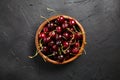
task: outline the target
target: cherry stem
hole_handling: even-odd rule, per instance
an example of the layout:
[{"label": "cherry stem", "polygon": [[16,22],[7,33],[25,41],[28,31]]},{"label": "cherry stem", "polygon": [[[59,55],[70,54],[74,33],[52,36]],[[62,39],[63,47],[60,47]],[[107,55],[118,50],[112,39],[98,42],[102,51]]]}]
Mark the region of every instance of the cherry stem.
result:
[{"label": "cherry stem", "polygon": [[47,17],[42,16],[39,16],[44,19],[49,23],[51,22],[46,18]]},{"label": "cherry stem", "polygon": [[72,45],[76,43],[76,40],[71,44]]},{"label": "cherry stem", "polygon": [[86,55],[86,51],[87,50],[83,49],[85,55]]},{"label": "cherry stem", "polygon": [[56,10],[49,8],[46,9],[49,11],[51,11],[57,14],[58,14]]},{"label": "cherry stem", "polygon": [[53,56],[53,54],[49,54],[51,55],[47,55],[48,57]]},{"label": "cherry stem", "polygon": [[62,37],[66,40],[67,40],[63,35]]},{"label": "cherry stem", "polygon": [[72,32],[68,27],[67,30],[71,32],[73,34],[74,34],[73,30]]},{"label": "cherry stem", "polygon": [[71,40],[70,41],[70,42],[74,39],[75,35],[74,37],[74,32],[73,32],[68,28],[66,29],[72,33],[72,35],[73,35]]},{"label": "cherry stem", "polygon": [[38,55],[38,51],[36,49],[36,53],[32,56],[28,56],[29,58],[33,58],[37,56]]},{"label": "cherry stem", "polygon": [[62,47],[62,51],[65,55],[65,52],[70,48],[70,44],[64,51],[63,49],[63,45]]},{"label": "cherry stem", "polygon": [[41,44],[42,39],[40,39],[39,43],[41,51],[43,47],[42,46],[42,42]]},{"label": "cherry stem", "polygon": [[78,32],[75,26],[72,27],[74,28],[76,32]]},{"label": "cherry stem", "polygon": [[59,47],[58,51],[61,56],[61,51]]}]

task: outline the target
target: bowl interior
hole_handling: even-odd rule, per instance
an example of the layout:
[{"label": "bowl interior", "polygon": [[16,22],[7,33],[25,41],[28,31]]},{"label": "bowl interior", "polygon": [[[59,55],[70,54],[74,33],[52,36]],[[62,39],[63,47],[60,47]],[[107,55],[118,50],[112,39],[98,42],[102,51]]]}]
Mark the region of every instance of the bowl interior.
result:
[{"label": "bowl interior", "polygon": [[[55,15],[57,16],[53,16],[49,18],[48,17],[48,21],[46,20],[40,25],[36,33],[35,40],[36,47],[38,52],[43,58],[45,60],[54,64],[65,64],[70,62],[74,60],[79,56],[81,55],[84,49],[86,42],[86,37],[85,32],[81,24],[75,19],[69,16],[63,15]],[[73,57],[69,59],[62,62],[59,62],[51,59],[45,55],[40,51],[39,42],[38,36],[41,32],[44,27],[48,22],[49,21],[53,20],[59,17],[60,16],[62,16],[67,19],[74,19],[76,22],[82,33],[83,37],[82,44],[79,50],[78,54],[77,54]]]}]

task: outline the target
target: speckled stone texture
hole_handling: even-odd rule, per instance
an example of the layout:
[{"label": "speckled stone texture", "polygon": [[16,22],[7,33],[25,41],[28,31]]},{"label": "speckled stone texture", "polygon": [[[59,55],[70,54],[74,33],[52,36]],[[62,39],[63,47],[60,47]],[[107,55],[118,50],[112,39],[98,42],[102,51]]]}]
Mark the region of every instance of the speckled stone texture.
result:
[{"label": "speckled stone texture", "polygon": [[[0,0],[0,80],[57,80],[110,80],[120,80],[120,0]],[[35,33],[39,25],[45,20],[40,18],[40,15],[44,16],[47,18],[53,15],[55,15],[55,13],[50,11],[47,11],[47,8],[51,8],[55,10],[59,13],[65,14],[73,17],[77,19],[83,26],[86,32],[87,38],[87,44],[85,48],[85,49],[87,53],[88,54],[80,56],[78,59],[71,63],[66,65],[53,65],[49,63],[45,63],[43,59],[39,56],[33,59],[29,59],[28,57],[29,55],[33,55],[35,52],[35,45],[34,43]]]}]

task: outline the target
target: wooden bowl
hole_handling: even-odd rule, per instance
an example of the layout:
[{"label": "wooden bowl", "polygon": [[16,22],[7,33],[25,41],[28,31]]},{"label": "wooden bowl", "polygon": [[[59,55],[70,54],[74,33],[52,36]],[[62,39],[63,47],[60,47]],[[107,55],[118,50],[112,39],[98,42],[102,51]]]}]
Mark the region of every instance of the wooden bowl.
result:
[{"label": "wooden bowl", "polygon": [[[43,22],[39,27],[36,32],[35,40],[35,44],[38,52],[41,57],[46,61],[54,64],[65,64],[70,62],[74,60],[79,57],[82,53],[84,49],[86,42],[86,37],[85,32],[81,24],[75,19],[69,16],[65,15],[56,15],[54,16],[53,16],[49,18],[48,18],[48,22],[47,19],[46,21]],[[83,37],[83,39],[81,47],[78,53],[79,54],[77,54],[73,57],[69,59],[62,62],[59,62],[51,59],[45,55],[40,51],[39,45],[39,41],[38,36],[39,34],[42,30],[45,25],[50,21],[55,19],[59,17],[60,16],[62,16],[66,18],[67,20],[67,18],[72,19],[74,19],[79,27],[82,33]]]}]

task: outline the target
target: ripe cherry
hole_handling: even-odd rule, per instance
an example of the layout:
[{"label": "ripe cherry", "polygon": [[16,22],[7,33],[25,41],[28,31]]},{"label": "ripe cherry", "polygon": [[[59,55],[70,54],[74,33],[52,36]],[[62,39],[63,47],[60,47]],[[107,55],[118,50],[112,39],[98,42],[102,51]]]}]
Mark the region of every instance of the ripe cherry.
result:
[{"label": "ripe cherry", "polygon": [[54,28],[54,23],[52,21],[51,23],[47,23],[49,24],[47,25],[49,29],[50,30]]},{"label": "ripe cherry", "polygon": [[63,44],[63,48],[65,48],[69,47],[69,43],[65,41],[61,44]]},{"label": "ripe cherry", "polygon": [[53,38],[57,37],[56,36],[56,35],[55,31],[51,31],[50,33],[49,31],[49,36]]},{"label": "ripe cherry", "polygon": [[39,36],[39,38],[43,38],[42,39],[46,37],[46,34],[44,33],[40,33]]},{"label": "ripe cherry", "polygon": [[63,29],[69,28],[67,27],[69,26],[68,23],[63,23],[62,26]]},{"label": "ripe cherry", "polygon": [[54,51],[57,51],[58,49],[57,45],[53,45],[52,47]]},{"label": "ripe cherry", "polygon": [[44,31],[45,33],[49,31],[48,28],[49,27],[44,27],[43,29],[43,33]]},{"label": "ripe cherry", "polygon": [[62,30],[60,26],[57,26],[56,28],[56,32],[59,33],[61,33]]},{"label": "ripe cherry", "polygon": [[80,43],[78,42],[76,42],[75,45],[75,47],[80,47]]},{"label": "ripe cherry", "polygon": [[61,46],[61,42],[62,44],[61,40],[57,40],[56,43],[57,46]]},{"label": "ripe cherry", "polygon": [[51,41],[50,37],[47,37],[43,38],[44,43],[47,43]]},{"label": "ripe cherry", "polygon": [[68,49],[66,50],[66,54],[68,54],[72,51],[69,49]]},{"label": "ripe cherry", "polygon": [[54,41],[50,41],[48,44],[49,47],[50,45],[50,47],[54,45]]},{"label": "ripe cherry", "polygon": [[58,55],[58,60],[59,62],[63,62],[64,58],[64,56],[62,55]]},{"label": "ripe cherry", "polygon": [[70,37],[69,33],[65,32],[64,34],[63,32],[63,37],[65,37],[67,39],[71,38]]},{"label": "ripe cherry", "polygon": [[74,28],[70,28],[71,31],[74,31]]},{"label": "ripe cherry", "polygon": [[47,52],[48,50],[49,49],[45,46],[43,46],[42,50],[43,52]]},{"label": "ripe cherry", "polygon": [[78,33],[75,33],[75,39],[82,39],[82,34],[80,32],[76,32]]},{"label": "ripe cherry", "polygon": [[75,20],[74,19],[70,19],[69,22],[70,25],[72,26],[76,24]]},{"label": "ripe cherry", "polygon": [[77,54],[79,51],[80,50],[76,47],[72,49],[72,52],[75,54]]},{"label": "ripe cherry", "polygon": [[59,23],[63,23],[65,19],[64,18],[63,16],[59,16],[57,19],[57,20]]},{"label": "ripe cherry", "polygon": [[60,34],[56,34],[56,40],[61,40],[62,39],[62,35]]}]

